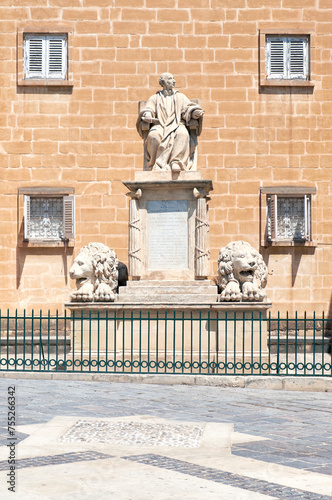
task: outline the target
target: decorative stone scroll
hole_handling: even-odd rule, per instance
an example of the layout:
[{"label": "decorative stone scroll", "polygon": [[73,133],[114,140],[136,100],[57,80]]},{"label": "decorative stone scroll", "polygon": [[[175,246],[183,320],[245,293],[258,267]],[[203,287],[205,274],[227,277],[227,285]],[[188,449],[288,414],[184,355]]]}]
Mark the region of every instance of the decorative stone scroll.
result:
[{"label": "decorative stone scroll", "polygon": [[131,199],[129,203],[129,253],[128,251],[129,259],[129,273],[133,279],[137,279],[140,275],[141,267],[141,259],[140,252],[141,254],[140,231],[140,221],[139,200],[143,194],[140,188],[134,192],[130,192]]},{"label": "decorative stone scroll", "polygon": [[114,302],[115,296],[118,285],[118,260],[115,252],[105,245],[101,243],[94,242],[87,245],[81,249],[70,270],[70,277],[76,280],[77,290],[70,295],[71,301],[80,302]]},{"label": "decorative stone scroll", "polygon": [[242,241],[237,241],[229,244],[225,247],[221,248],[218,260],[218,283],[221,290],[220,301],[266,301],[266,292],[264,289],[267,283],[267,267],[263,260],[263,258],[249,243]]},{"label": "decorative stone scroll", "polygon": [[195,231],[195,278],[206,279],[209,274],[210,253],[209,246],[209,230],[208,213],[207,200],[209,199],[205,190],[199,190],[194,188],[193,193],[197,201],[196,206]]}]

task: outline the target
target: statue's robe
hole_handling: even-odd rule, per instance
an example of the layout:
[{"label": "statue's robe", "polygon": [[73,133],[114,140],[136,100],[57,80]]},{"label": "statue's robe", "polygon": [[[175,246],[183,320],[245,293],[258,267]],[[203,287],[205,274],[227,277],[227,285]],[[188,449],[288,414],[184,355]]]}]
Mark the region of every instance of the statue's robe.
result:
[{"label": "statue's robe", "polygon": [[[172,165],[177,164],[181,170],[190,170],[193,166],[195,149],[197,144],[196,136],[200,134],[202,127],[202,117],[197,120],[197,129],[194,134],[188,129],[193,110],[202,109],[199,105],[191,101],[183,94],[176,91],[169,96],[164,96],[162,91],[159,91],[148,100],[145,107],[140,111],[137,123],[137,129],[141,137],[146,140],[147,162],[148,168],[154,170],[168,170],[172,169]],[[158,123],[152,125],[146,138],[142,129],[142,117],[145,112],[149,112],[153,118],[158,120]]]}]

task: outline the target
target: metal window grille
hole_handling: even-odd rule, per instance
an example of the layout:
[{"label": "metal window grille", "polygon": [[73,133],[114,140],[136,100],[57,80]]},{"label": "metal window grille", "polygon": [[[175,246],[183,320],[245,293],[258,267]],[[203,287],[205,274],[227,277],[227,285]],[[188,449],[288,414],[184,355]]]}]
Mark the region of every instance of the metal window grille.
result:
[{"label": "metal window grille", "polygon": [[282,240],[307,241],[311,240],[311,195],[296,196],[268,195],[267,198],[267,239],[270,241]]},{"label": "metal window grille", "polygon": [[74,196],[52,197],[32,197],[25,194],[24,201],[24,238],[28,240],[58,240],[74,238]]}]

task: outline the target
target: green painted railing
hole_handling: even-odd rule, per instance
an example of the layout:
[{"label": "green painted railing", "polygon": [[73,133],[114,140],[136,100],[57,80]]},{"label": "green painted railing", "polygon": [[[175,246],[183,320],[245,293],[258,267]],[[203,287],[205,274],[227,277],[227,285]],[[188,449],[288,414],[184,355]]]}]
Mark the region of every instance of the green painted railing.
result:
[{"label": "green painted railing", "polygon": [[288,314],[274,317],[251,312],[167,310],[111,310],[101,311],[85,310],[62,315],[37,313],[23,314],[0,313],[0,371],[61,371],[74,372],[149,373],[227,374],[332,376],[331,351],[331,319],[314,315],[308,319],[306,314],[290,318]]}]

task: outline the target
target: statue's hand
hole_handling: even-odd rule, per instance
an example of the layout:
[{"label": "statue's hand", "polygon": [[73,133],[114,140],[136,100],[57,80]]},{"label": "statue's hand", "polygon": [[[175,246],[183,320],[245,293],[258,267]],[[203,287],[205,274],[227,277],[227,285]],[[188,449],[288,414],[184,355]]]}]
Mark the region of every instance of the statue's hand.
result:
[{"label": "statue's hand", "polygon": [[150,112],[146,112],[144,113],[143,113],[142,117],[142,121],[144,121],[150,123],[152,118],[152,113]]},{"label": "statue's hand", "polygon": [[195,119],[199,119],[202,115],[203,117],[204,112],[205,111],[201,109],[197,109],[192,112],[192,118]]}]

